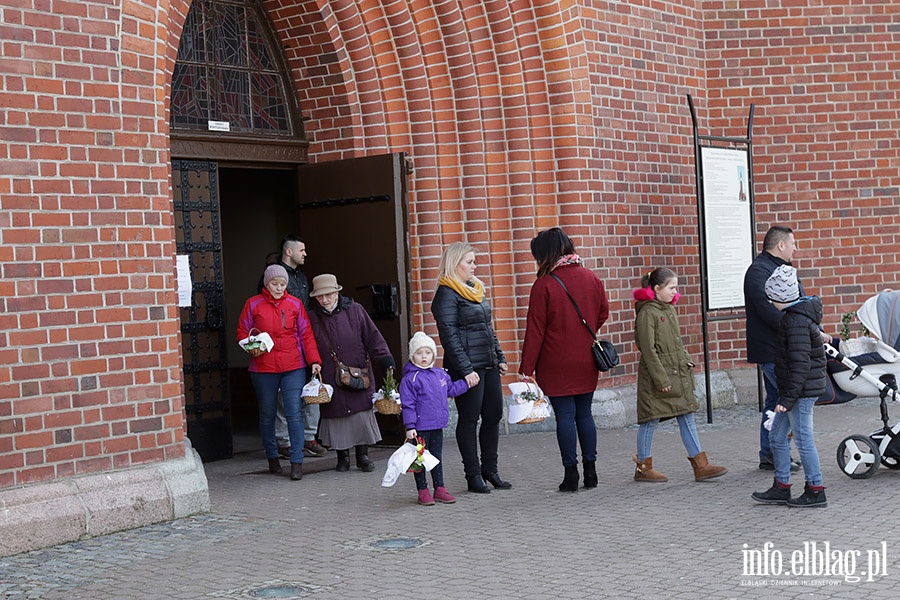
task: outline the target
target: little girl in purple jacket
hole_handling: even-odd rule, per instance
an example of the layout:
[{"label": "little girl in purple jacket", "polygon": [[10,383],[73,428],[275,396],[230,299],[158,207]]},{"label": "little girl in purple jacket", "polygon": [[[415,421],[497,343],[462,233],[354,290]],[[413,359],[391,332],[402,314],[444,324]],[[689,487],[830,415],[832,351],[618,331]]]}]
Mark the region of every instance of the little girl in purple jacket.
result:
[{"label": "little girl in purple jacket", "polygon": [[[418,437],[422,438],[428,451],[437,459],[441,459],[443,440],[443,429],[447,426],[449,418],[448,398],[460,395],[467,391],[469,386],[465,378],[454,382],[444,369],[435,367],[436,343],[423,332],[415,332],[409,343],[409,360],[404,367],[399,390],[402,407],[402,415],[408,441]],[[418,503],[427,506],[434,505],[436,501],[450,504],[457,500],[444,488],[442,462],[431,470],[434,489],[434,497],[428,490],[425,470],[414,474],[418,495]]]}]

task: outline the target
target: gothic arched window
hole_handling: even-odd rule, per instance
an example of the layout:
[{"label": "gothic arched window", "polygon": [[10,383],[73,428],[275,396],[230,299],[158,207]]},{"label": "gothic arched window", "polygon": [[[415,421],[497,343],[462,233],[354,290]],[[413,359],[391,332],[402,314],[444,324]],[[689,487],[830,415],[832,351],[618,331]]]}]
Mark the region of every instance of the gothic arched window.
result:
[{"label": "gothic arched window", "polygon": [[297,119],[285,69],[267,18],[256,0],[193,0],[181,37],[172,82],[171,111],[171,131],[228,131],[235,134],[295,137],[303,137],[301,121]]}]

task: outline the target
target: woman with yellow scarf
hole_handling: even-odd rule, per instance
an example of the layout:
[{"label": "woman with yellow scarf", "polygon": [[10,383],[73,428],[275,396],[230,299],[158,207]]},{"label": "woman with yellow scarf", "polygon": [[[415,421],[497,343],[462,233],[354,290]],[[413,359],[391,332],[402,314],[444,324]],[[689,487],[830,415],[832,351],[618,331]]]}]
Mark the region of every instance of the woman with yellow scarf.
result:
[{"label": "woman with yellow scarf", "polygon": [[[491,493],[486,481],[497,489],[511,489],[511,485],[498,475],[499,424],[502,418],[503,402],[501,376],[509,370],[492,326],[491,308],[485,298],[485,286],[475,275],[475,250],[469,243],[457,242],[447,247],[442,255],[439,267],[440,276],[431,309],[437,325],[444,356],[443,365],[453,379],[466,379],[470,387],[468,391],[455,399],[458,415],[456,434],[457,443],[463,461],[468,490],[477,493]],[[479,460],[479,441],[481,456]]]}]

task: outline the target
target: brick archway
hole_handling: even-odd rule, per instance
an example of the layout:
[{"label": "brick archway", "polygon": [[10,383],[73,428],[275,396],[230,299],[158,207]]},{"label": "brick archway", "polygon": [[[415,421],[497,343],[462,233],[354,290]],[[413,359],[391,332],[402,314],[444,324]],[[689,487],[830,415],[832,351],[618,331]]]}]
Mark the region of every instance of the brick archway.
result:
[{"label": "brick archway", "polygon": [[[311,160],[315,162],[393,151],[408,151],[413,163],[411,221],[414,304],[426,305],[443,243],[466,237],[490,252],[489,275],[495,286],[507,290],[505,297],[495,297],[500,330],[515,331],[515,296],[528,291],[515,287],[515,262],[530,261],[526,239],[514,240],[511,232],[563,223],[586,235],[590,224],[581,216],[566,224],[564,213],[589,213],[586,206],[574,211],[561,210],[559,205],[591,202],[584,171],[594,168],[589,155],[593,140],[589,75],[578,9],[561,7],[559,2],[510,3],[505,0],[444,3],[367,0],[263,1],[281,43],[305,122]],[[184,0],[171,2],[168,66],[174,64],[177,42],[189,3]]]}]

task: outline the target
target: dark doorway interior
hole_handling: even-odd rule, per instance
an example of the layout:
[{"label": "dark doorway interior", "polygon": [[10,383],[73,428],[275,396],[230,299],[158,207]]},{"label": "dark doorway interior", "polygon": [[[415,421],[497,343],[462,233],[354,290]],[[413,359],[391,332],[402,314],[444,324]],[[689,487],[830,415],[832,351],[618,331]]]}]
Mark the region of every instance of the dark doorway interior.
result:
[{"label": "dark doorway interior", "polygon": [[[256,293],[259,280],[265,268],[267,254],[280,251],[281,238],[290,233],[300,234],[307,243],[308,257],[304,270],[311,283],[315,276],[324,272],[334,273],[344,287],[343,294],[352,297],[366,308],[385,337],[400,368],[405,357],[409,318],[405,296],[407,292],[405,194],[398,167],[404,163],[397,154],[364,160],[358,159],[300,168],[301,173],[314,173],[300,178],[296,168],[245,168],[219,163],[223,277],[227,340],[227,361],[235,452],[260,449],[257,404],[247,371],[249,357],[238,347],[235,337],[237,322],[245,300]],[[378,415],[385,445],[402,443],[403,428],[398,415]],[[374,194],[388,197],[385,201],[365,201],[334,204],[333,200],[368,198]]]},{"label": "dark doorway interior", "polygon": [[257,285],[265,267],[266,256],[272,252],[280,252],[280,241],[283,236],[294,231],[298,216],[295,186],[296,177],[294,169],[231,168],[220,164],[219,171],[223,254],[226,325],[230,337],[227,352],[235,452],[261,448],[258,436],[258,414],[255,396],[247,373],[248,357],[237,345],[235,335],[237,321],[244,303],[249,297],[257,293]]}]

